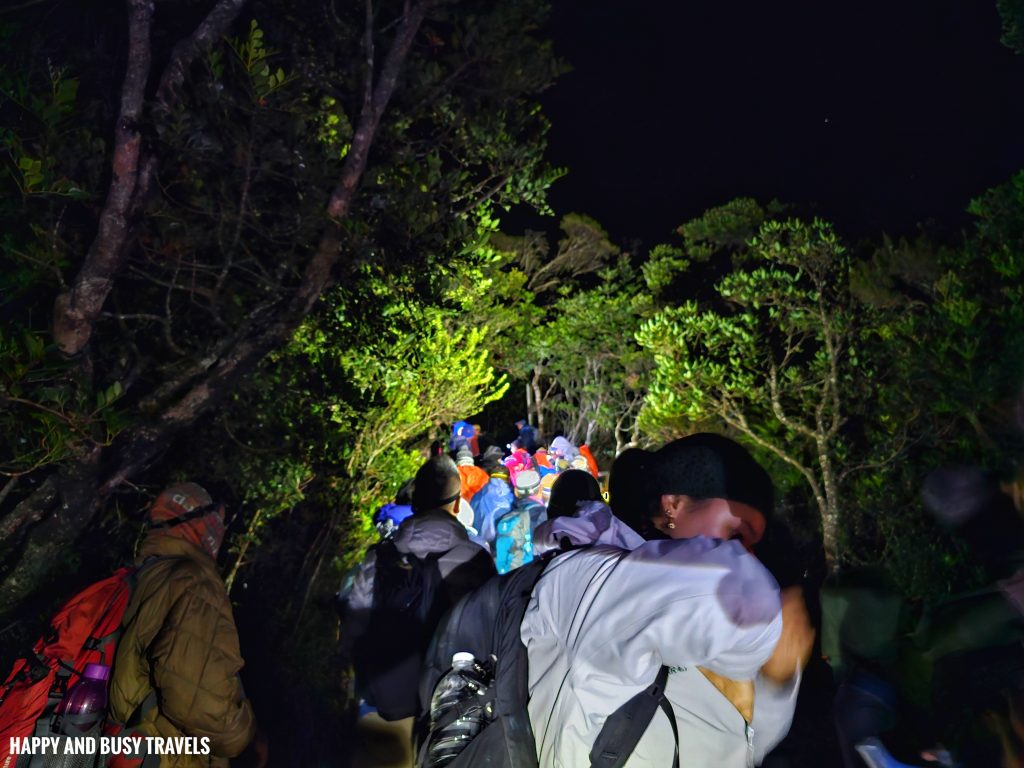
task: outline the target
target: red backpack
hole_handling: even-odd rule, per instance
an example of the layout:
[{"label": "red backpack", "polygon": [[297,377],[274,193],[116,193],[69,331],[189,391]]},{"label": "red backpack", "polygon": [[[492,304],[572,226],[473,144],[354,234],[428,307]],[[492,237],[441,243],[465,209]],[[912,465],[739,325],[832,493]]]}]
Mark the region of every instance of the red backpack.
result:
[{"label": "red backpack", "polygon": [[11,753],[11,739],[37,736],[52,736],[54,711],[70,687],[76,683],[88,664],[99,663],[112,668],[123,617],[131,596],[139,569],[135,567],[123,567],[109,577],[93,584],[71,598],[51,619],[49,631],[33,646],[33,655],[16,661],[10,674],[0,688],[0,768],[18,768],[29,763],[29,757]]}]

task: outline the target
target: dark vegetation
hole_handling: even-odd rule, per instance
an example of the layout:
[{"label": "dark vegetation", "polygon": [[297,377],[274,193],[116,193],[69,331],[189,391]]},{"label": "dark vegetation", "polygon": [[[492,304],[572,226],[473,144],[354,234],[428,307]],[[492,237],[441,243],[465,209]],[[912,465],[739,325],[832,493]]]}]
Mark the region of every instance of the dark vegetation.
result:
[{"label": "dark vegetation", "polygon": [[[1018,464],[1024,425],[1024,172],[969,202],[975,225],[953,241],[877,239],[849,244],[830,225],[780,205],[737,199],[681,226],[673,243],[623,250],[585,215],[562,215],[562,238],[500,232],[502,212],[523,205],[547,214],[545,191],[561,172],[543,161],[547,125],[536,100],[563,69],[543,33],[545,1],[423,0],[358,4],[273,0],[107,4],[77,1],[25,3],[0,15],[0,274],[0,659],[29,642],[56,601],[131,556],[144,507],[164,484],[184,477],[202,481],[237,512],[221,566],[237,607],[256,706],[276,702],[275,753],[306,767],[331,750],[322,725],[342,704],[342,681],[333,658],[336,622],[326,600],[369,540],[369,513],[414,472],[422,448],[453,420],[475,414],[499,444],[511,420],[525,414],[543,431],[590,443],[605,470],[617,452],[698,428],[728,430],[754,449],[781,482],[783,508],[808,558],[828,568],[882,562],[909,598],[924,602],[985,580],[984,569],[926,518],[917,496],[925,472],[952,461],[996,468],[1019,499],[1024,485]],[[1021,5],[1002,0],[1008,46],[1021,48]]]}]

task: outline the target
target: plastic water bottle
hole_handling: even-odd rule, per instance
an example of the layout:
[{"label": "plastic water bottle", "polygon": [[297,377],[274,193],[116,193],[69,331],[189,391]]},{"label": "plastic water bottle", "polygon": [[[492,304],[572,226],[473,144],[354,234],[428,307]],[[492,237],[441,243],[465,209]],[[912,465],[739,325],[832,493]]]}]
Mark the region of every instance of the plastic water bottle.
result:
[{"label": "plastic water bottle", "polygon": [[486,674],[470,652],[460,652],[453,655],[452,668],[437,684],[432,697],[430,711],[432,737],[428,745],[426,764],[427,768],[438,768],[452,761],[478,733],[489,716],[483,705],[467,710],[465,714],[443,728],[435,730],[437,724],[455,704],[462,703],[464,707],[471,706],[473,698],[482,695],[487,691]]},{"label": "plastic water bottle", "polygon": [[110,670],[108,666],[101,664],[87,664],[83,673],[79,680],[67,693],[56,710],[60,717],[59,730],[62,734],[74,736],[88,735],[101,724],[107,710],[107,682]]}]

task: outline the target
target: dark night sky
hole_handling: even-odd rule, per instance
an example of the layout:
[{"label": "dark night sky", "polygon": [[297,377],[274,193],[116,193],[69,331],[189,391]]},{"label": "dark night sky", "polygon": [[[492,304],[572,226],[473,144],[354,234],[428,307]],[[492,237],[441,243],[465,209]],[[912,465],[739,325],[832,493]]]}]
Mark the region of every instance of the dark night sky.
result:
[{"label": "dark night sky", "polygon": [[974,195],[1024,167],[1024,60],[1000,44],[1000,23],[993,0],[792,0],[749,2],[722,0],[555,0],[551,31],[558,53],[574,67],[543,98],[553,124],[548,159],[571,170],[550,192],[555,212],[579,211],[597,218],[620,243],[637,237],[648,245],[670,239],[673,228],[707,208],[741,195],[780,200],[834,221],[847,237],[912,233],[916,222],[932,220],[948,233],[965,223],[964,206]]}]

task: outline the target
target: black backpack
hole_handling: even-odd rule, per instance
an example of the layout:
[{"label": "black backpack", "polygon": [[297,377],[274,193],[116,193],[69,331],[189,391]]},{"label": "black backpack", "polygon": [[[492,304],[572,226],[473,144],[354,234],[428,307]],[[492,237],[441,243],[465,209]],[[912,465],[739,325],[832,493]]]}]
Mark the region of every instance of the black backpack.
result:
[{"label": "black backpack", "polygon": [[[476,591],[462,598],[441,622],[427,652],[420,684],[420,701],[424,719],[429,717],[430,700],[437,682],[449,670],[453,653],[464,651],[493,664],[493,676],[482,703],[493,704],[493,717],[446,768],[537,768],[538,762],[535,739],[528,715],[528,664],[527,651],[521,640],[520,629],[533,589],[552,557],[544,557],[506,574],[493,577]],[[592,768],[622,768],[659,708],[663,710],[671,723],[676,744],[673,768],[679,765],[677,724],[671,706],[663,693],[670,669],[663,665],[650,686],[625,703],[608,718],[593,747],[590,756]],[[424,733],[417,762],[417,768],[425,768],[429,723],[421,723],[420,733]],[[433,727],[439,730],[447,724],[444,720]]]},{"label": "black backpack", "polygon": [[423,659],[433,633],[441,617],[450,606],[438,566],[438,555],[431,555],[424,559],[399,552],[392,541],[385,541],[374,547],[376,556],[372,603],[365,630],[353,641],[352,658],[356,674],[356,689],[368,703],[376,707],[380,716],[386,720],[396,720],[417,715],[419,711],[417,694]]}]

